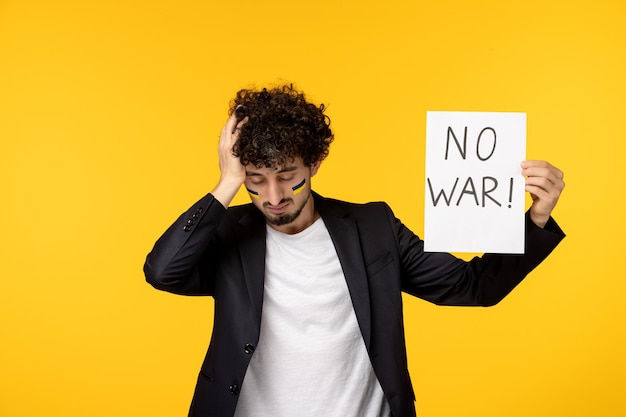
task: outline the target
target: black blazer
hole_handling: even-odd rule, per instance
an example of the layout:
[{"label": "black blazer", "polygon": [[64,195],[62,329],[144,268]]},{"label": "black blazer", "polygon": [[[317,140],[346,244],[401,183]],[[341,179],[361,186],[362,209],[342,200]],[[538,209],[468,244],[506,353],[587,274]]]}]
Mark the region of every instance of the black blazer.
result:
[{"label": "black blazer", "polygon": [[[401,223],[385,203],[354,204],[324,198],[314,193],[315,205],[328,230],[337,252],[345,277],[362,336],[376,374],[395,417],[415,417],[414,396],[407,366],[401,295],[402,291],[440,305],[490,306],[497,303],[554,249],[564,235],[552,218],[543,230],[526,218],[526,247],[524,255],[485,255],[467,262],[444,253],[424,253],[422,241]],[[145,263],[144,270],[148,282],[158,289],[185,295],[212,295],[215,300],[214,326],[211,342],[200,372],[189,414],[193,417],[228,417],[233,416],[246,370],[259,338],[264,287],[265,239],[265,221],[260,211],[251,204],[226,209],[209,194],[196,203],[173,224],[156,243]]]}]

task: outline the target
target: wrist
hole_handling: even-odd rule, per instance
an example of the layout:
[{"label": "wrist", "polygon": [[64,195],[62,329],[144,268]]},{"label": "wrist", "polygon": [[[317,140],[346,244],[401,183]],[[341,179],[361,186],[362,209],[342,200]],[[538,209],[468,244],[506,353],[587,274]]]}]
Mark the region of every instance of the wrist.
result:
[{"label": "wrist", "polygon": [[239,180],[230,178],[221,178],[216,186],[211,193],[214,197],[217,200],[227,209],[237,193],[243,182]]},{"label": "wrist", "polygon": [[530,218],[533,223],[539,227],[543,229],[547,223],[550,217],[549,215],[541,215],[535,214],[531,209],[530,214]]}]

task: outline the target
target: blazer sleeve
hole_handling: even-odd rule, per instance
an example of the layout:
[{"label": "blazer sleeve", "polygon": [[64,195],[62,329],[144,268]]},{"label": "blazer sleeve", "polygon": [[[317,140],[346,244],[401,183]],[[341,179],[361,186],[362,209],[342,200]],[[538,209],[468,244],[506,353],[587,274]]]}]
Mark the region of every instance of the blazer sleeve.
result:
[{"label": "blazer sleeve", "polygon": [[488,306],[495,305],[514,289],[531,271],[545,259],[565,236],[552,217],[543,229],[535,225],[526,212],[526,225],[525,254],[485,254],[481,257],[475,257],[470,262],[459,259],[448,253],[424,252],[424,242],[415,235],[391,214],[391,222],[396,235],[402,272],[402,289],[406,292],[439,305],[470,306]]},{"label": "blazer sleeve", "polygon": [[207,194],[184,213],[173,223],[157,241],[152,250],[147,256],[143,269],[147,282],[157,289],[184,295],[212,295],[213,291],[216,259],[218,257],[217,228],[222,222],[226,215],[226,209],[211,194]]}]

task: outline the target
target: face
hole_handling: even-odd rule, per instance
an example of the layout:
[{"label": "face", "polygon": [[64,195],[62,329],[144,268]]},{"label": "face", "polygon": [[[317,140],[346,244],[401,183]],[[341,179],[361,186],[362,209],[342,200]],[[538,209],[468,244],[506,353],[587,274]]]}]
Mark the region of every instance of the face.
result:
[{"label": "face", "polygon": [[277,168],[256,168],[250,165],[246,166],[246,176],[245,185],[251,197],[252,202],[264,215],[268,224],[278,230],[287,233],[296,233],[308,227],[316,218],[311,192],[311,177],[315,175],[319,167],[319,162],[309,166],[305,166],[300,158],[296,158],[292,162]]}]

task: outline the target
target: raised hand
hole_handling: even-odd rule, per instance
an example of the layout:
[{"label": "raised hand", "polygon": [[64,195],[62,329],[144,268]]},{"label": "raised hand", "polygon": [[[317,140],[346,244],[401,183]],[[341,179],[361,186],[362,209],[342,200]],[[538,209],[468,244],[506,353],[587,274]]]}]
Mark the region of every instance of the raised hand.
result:
[{"label": "raised hand", "polygon": [[233,156],[232,151],[233,146],[238,139],[241,127],[247,122],[248,118],[238,121],[236,114],[238,113],[234,111],[223,128],[220,137],[218,146],[219,164],[221,174],[219,182],[212,192],[213,196],[225,207],[228,207],[237,192],[245,180],[246,174],[245,168],[240,162],[239,158]]},{"label": "raised hand", "polygon": [[539,226],[543,228],[549,219],[552,212],[557,203],[561,193],[565,186],[563,179],[564,175],[562,171],[545,161],[529,160],[521,163],[522,171],[522,175],[526,176],[526,191],[530,193],[533,201],[530,211],[530,216],[532,221]]}]

